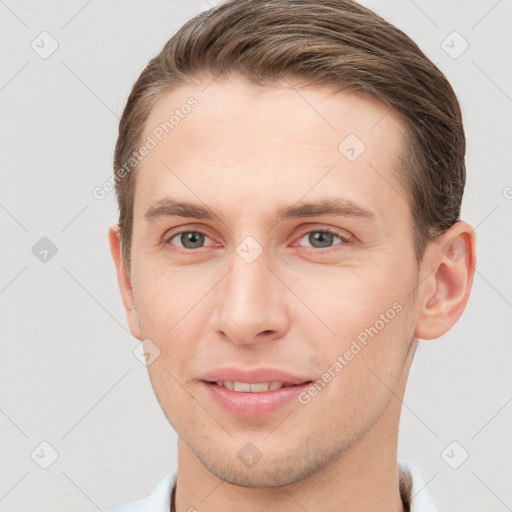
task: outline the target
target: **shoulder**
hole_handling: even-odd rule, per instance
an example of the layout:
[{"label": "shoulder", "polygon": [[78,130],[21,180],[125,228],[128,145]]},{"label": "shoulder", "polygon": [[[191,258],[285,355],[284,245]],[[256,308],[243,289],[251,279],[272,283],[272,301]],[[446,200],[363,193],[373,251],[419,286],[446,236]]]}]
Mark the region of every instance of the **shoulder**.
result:
[{"label": "shoulder", "polygon": [[152,492],[146,498],[137,500],[117,508],[109,510],[108,512],[169,512],[170,508],[170,499],[172,490],[176,482],[177,470],[175,469],[163,478]]}]

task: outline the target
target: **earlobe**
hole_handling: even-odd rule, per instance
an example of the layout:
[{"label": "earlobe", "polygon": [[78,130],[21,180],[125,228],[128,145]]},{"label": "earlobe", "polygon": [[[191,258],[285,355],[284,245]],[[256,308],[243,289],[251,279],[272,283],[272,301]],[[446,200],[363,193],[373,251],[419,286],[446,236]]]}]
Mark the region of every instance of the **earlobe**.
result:
[{"label": "earlobe", "polygon": [[142,339],[138,317],[136,309],[131,280],[127,272],[122,256],[120,235],[118,225],[112,225],[109,230],[109,239],[111,252],[116,269],[118,283],[130,330],[133,336],[140,340]]},{"label": "earlobe", "polygon": [[419,300],[420,309],[415,332],[415,336],[421,339],[435,339],[446,333],[459,319],[467,304],[473,280],[476,262],[475,235],[473,228],[465,222],[459,220],[437,241],[433,243],[429,256],[427,264],[434,269],[428,277]]}]

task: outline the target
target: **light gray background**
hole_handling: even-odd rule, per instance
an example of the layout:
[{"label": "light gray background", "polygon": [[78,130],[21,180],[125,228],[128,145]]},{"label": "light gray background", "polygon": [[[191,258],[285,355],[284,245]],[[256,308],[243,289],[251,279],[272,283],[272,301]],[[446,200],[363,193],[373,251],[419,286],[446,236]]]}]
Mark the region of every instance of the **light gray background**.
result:
[{"label": "light gray background", "polygon": [[[109,178],[118,122],[130,89],[143,67],[184,21],[210,6],[206,1],[88,1],[49,2],[0,0],[2,71],[0,83],[2,106],[2,179],[0,209],[2,227],[0,296],[2,309],[0,511],[101,511],[147,495],[162,477],[176,466],[176,435],[167,422],[155,398],[145,368],[132,353],[138,342],[128,331],[107,242],[107,228],[116,221],[117,209],[113,192],[101,201],[92,197],[92,189]],[[460,2],[456,0],[364,0],[367,5],[409,34],[449,78],[462,103],[468,144],[467,161],[468,181],[462,216],[477,228],[478,262],[471,300],[460,322],[442,339],[420,343],[404,400],[398,458],[417,465],[440,511],[512,511],[512,487],[511,254],[512,177],[510,173],[511,158],[512,70],[510,65],[512,0]],[[59,251],[44,264],[31,251],[42,237],[49,237]],[[32,41],[49,48],[38,35],[47,30],[60,46],[45,60],[31,48]],[[459,52],[463,40],[452,38],[456,30],[470,45],[457,59],[447,55],[441,42]],[[47,441],[60,456],[47,470],[38,465],[50,462],[52,450],[40,442]],[[461,461],[466,451],[470,457],[457,469],[450,468]]]}]

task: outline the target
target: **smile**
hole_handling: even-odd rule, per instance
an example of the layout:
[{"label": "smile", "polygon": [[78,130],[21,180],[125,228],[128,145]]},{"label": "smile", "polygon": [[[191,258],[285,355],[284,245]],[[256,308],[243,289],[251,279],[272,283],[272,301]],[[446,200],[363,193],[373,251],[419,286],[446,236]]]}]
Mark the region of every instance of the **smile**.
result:
[{"label": "smile", "polygon": [[293,384],[275,381],[270,382],[258,383],[249,383],[233,381],[225,381],[217,380],[215,384],[235,392],[256,393],[260,393],[270,391],[277,390],[283,387],[290,387],[295,385]]}]

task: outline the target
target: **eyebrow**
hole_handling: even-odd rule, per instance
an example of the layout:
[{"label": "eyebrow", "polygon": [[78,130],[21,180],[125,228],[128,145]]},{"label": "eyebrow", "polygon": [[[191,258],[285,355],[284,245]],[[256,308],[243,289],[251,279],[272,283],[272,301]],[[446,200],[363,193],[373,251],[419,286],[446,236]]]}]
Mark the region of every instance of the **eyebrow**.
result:
[{"label": "eyebrow", "polygon": [[[378,220],[374,212],[349,200],[342,198],[325,198],[312,202],[302,202],[283,206],[277,210],[276,221],[323,215],[328,215],[344,217],[356,217],[373,221]],[[144,216],[147,221],[152,221],[158,218],[179,216],[200,219],[216,220],[224,224],[226,223],[222,215],[211,208],[201,204],[169,198],[165,198],[155,202],[149,207]]]}]

